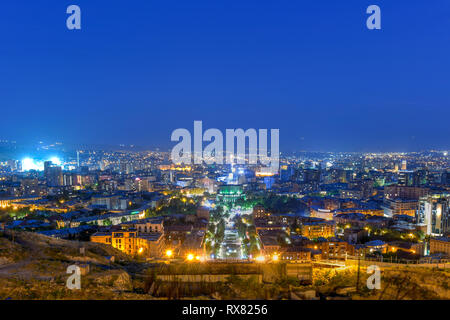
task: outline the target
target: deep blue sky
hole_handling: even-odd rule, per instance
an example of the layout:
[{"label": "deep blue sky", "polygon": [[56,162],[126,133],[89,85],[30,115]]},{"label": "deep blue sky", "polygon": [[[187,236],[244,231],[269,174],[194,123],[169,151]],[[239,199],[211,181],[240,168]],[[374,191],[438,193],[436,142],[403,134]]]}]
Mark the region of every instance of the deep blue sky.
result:
[{"label": "deep blue sky", "polygon": [[[20,1],[3,1],[0,10],[0,96],[1,116],[0,137],[22,141],[62,141],[66,143],[129,144],[169,147],[171,130],[182,127],[192,130],[193,120],[203,120],[204,128],[279,128],[281,150],[404,151],[431,148],[450,149],[450,4],[448,0],[419,1],[389,0],[302,1],[270,0],[140,0],[126,1],[74,0],[70,2],[58,0]],[[71,4],[80,5],[82,12],[82,31],[69,31],[66,27],[66,7]],[[382,13],[382,30],[369,31],[366,27],[366,7],[371,4],[380,5]]]}]

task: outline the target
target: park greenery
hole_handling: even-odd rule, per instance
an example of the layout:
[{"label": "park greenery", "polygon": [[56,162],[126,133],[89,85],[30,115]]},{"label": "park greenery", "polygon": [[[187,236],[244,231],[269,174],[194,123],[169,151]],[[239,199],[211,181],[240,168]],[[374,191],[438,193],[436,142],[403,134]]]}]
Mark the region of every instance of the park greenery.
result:
[{"label": "park greenery", "polygon": [[281,196],[271,193],[269,195],[265,195],[253,194],[248,195],[246,199],[238,199],[235,204],[236,206],[240,206],[245,209],[252,209],[255,205],[260,205],[270,212],[275,213],[295,213],[306,209],[306,205],[299,199],[294,197]]}]

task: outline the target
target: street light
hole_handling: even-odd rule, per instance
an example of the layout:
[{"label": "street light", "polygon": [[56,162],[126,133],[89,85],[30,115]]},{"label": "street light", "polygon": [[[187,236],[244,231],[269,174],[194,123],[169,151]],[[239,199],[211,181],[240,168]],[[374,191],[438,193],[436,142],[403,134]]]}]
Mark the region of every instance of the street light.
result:
[{"label": "street light", "polygon": [[274,261],[278,261],[279,259],[279,258],[278,254],[274,254],[272,257],[273,262]]},{"label": "street light", "polygon": [[190,261],[192,261],[194,259],[194,255],[192,254],[188,254],[187,256],[187,260]]},{"label": "street light", "polygon": [[171,258],[173,254],[173,251],[169,249],[169,250],[166,251],[166,256],[169,258]]}]

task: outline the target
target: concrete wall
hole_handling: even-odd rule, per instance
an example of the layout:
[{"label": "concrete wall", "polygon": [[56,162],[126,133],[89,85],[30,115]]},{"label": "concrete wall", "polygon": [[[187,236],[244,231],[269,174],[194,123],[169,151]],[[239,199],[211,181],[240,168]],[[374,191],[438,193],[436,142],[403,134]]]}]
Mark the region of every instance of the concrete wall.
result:
[{"label": "concrete wall", "polygon": [[[169,282],[174,282],[178,281],[185,282],[226,282],[231,275],[232,274],[227,274],[213,275],[209,274],[189,275],[182,275],[157,275],[157,279],[162,281]],[[235,276],[237,276],[242,279],[256,278],[259,284],[262,282],[262,274],[239,274]]]}]

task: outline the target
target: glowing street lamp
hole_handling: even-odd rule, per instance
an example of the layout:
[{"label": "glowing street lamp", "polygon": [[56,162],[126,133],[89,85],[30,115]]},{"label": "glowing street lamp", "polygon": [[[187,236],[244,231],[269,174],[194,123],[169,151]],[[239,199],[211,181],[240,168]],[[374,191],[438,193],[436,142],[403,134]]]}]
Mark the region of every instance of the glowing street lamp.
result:
[{"label": "glowing street lamp", "polygon": [[166,251],[166,256],[169,258],[171,258],[173,254],[173,251],[169,249],[169,250]]},{"label": "glowing street lamp", "polygon": [[274,254],[272,257],[272,261],[278,261],[279,259],[279,255],[278,254]]},{"label": "glowing street lamp", "polygon": [[189,261],[193,261],[194,259],[194,255],[192,254],[188,254],[187,257],[188,262]]}]

